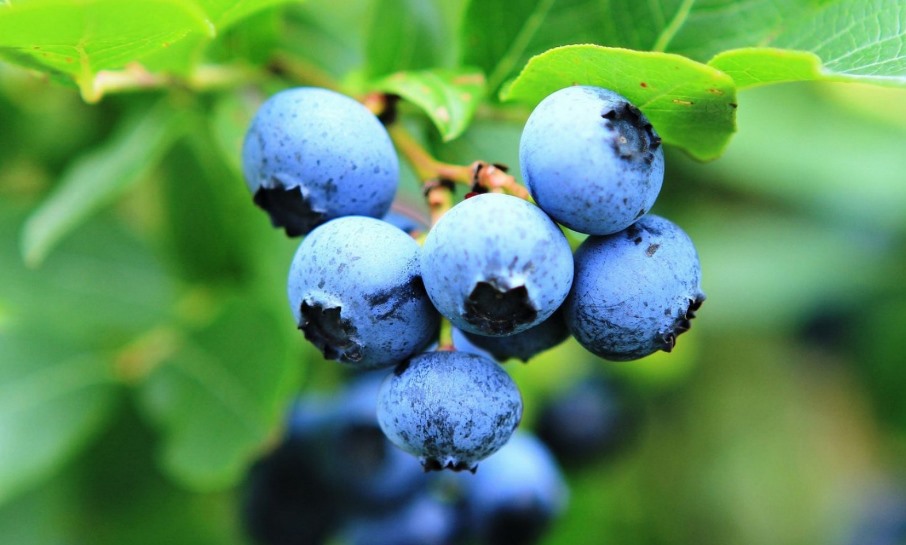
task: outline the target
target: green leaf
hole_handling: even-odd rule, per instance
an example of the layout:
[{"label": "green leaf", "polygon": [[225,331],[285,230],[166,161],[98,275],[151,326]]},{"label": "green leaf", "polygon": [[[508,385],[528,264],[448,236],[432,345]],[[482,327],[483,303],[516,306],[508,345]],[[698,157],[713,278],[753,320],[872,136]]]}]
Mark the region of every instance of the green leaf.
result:
[{"label": "green leaf", "polygon": [[42,267],[34,269],[27,268],[18,253],[16,243],[17,230],[26,212],[7,206],[0,206],[0,291],[0,325],[5,315],[15,323],[40,324],[50,338],[66,340],[82,350],[113,350],[165,318],[172,298],[169,285],[158,260],[141,241],[107,218],[102,217],[81,227],[68,244],[49,257]]},{"label": "green leaf", "polygon": [[470,126],[468,132],[455,141],[438,148],[438,159],[454,164],[469,164],[478,159],[492,163],[507,166],[510,173],[520,179],[521,175],[518,152],[520,139],[524,124],[522,120],[515,122],[496,119],[477,119]]},{"label": "green leaf", "polygon": [[[127,2],[116,0],[87,0],[76,2],[61,0],[31,0],[0,7],[0,54],[15,62],[56,74],[69,76],[78,84],[86,98],[93,97],[93,80],[98,71],[122,68],[133,62],[141,63],[149,70],[185,70],[191,60],[187,52],[194,50],[204,41],[213,37],[214,29],[195,3],[173,0],[146,0]],[[168,54],[158,54],[168,49]]]},{"label": "green leaf", "polygon": [[[254,221],[260,219],[260,210],[254,206],[242,176],[221,159],[221,155],[211,151],[217,149],[213,138],[201,128],[176,146],[166,157],[162,170],[165,174],[159,182],[163,219],[161,229],[169,255],[175,267],[186,280],[207,285],[222,284],[239,285],[249,280],[255,264],[251,249],[256,231],[251,228]],[[242,154],[238,149],[234,155],[237,160]]]},{"label": "green leaf", "polygon": [[242,474],[247,464],[277,424],[288,402],[288,379],[299,362],[291,361],[285,337],[281,331],[285,325],[255,303],[237,300],[229,304],[213,323],[184,337],[180,348],[153,371],[139,388],[139,402],[144,411],[161,431],[164,437],[161,461],[164,470],[174,478],[188,486],[204,490],[217,489],[234,483]]},{"label": "green leaf", "polygon": [[0,505],[0,535],[6,543],[14,543],[18,545],[40,545],[69,543],[66,522],[72,514],[72,508],[76,501],[72,489],[71,479],[58,478],[44,486],[30,490],[26,493],[17,495],[15,499]]},{"label": "green leaf", "polygon": [[371,0],[346,0],[339,2],[332,0],[310,0],[288,11],[284,20],[284,43],[281,48],[293,59],[304,59],[307,63],[328,74],[335,80],[341,80],[353,71],[361,68],[367,55],[379,55],[380,51],[372,51],[365,47],[366,22],[362,14],[370,9]]},{"label": "green leaf", "polygon": [[717,55],[707,64],[730,75],[738,88],[747,88],[761,85],[785,82],[816,80],[822,78],[821,59],[812,53],[769,48],[744,48],[731,50]]},{"label": "green leaf", "polygon": [[501,94],[501,98],[535,105],[552,92],[571,85],[592,85],[611,89],[623,95],[645,113],[665,143],[682,148],[700,161],[718,157],[735,131],[736,98],[733,80],[718,70],[677,55],[636,51],[590,45],[557,47],[531,59],[520,75]]},{"label": "green leaf", "polygon": [[96,433],[114,409],[117,387],[111,366],[100,355],[66,343],[42,327],[7,323],[0,329],[0,417],[0,502],[4,501],[53,472]]},{"label": "green leaf", "polygon": [[195,0],[205,12],[210,23],[220,32],[233,25],[259,12],[271,7],[298,1],[299,0]]},{"label": "green leaf", "polygon": [[584,1],[532,0],[473,0],[468,3],[461,28],[463,46],[461,63],[482,68],[487,75],[488,90],[493,93],[533,55],[554,47],[571,43],[601,43],[600,35],[592,29],[603,20],[595,6],[595,2]]},{"label": "green leaf", "polygon": [[366,35],[367,69],[369,77],[377,77],[404,70],[417,70],[436,67],[444,55],[446,39],[441,13],[434,1],[416,0],[376,0],[372,6],[371,20]]},{"label": "green leaf", "polygon": [[485,70],[492,91],[514,74],[532,56],[557,46],[586,43],[639,50],[675,53],[703,62],[728,50],[768,46],[791,51],[793,67],[784,69],[768,49],[762,58],[744,50],[738,64],[749,61],[748,70],[758,82],[779,71],[787,76],[814,79],[807,65],[801,64],[811,58],[792,52],[813,53],[822,59],[822,73],[856,77],[868,81],[901,83],[906,71],[906,8],[900,0],[791,0],[783,2],[772,0],[738,0],[731,2],[697,2],[693,0],[663,0],[656,2],[638,2],[634,0],[483,0],[470,2],[462,29],[465,45],[463,62]]},{"label": "green leaf", "polygon": [[21,246],[26,261],[33,266],[39,264],[62,238],[95,212],[113,201],[146,175],[181,132],[185,124],[185,116],[165,102],[161,102],[153,109],[140,111],[122,123],[104,146],[77,158],[66,171],[54,191],[29,218],[22,235]]},{"label": "green leaf", "polygon": [[672,52],[703,61],[724,49],[758,44],[789,16],[803,12],[812,0],[795,0],[779,3],[772,0],[741,0],[717,4],[689,0],[664,0],[653,2],[639,2],[635,0],[482,0],[470,2],[462,29],[465,45],[463,62],[483,68],[488,74],[489,89],[494,90],[518,71],[530,57],[557,46],[587,43],[646,51]]},{"label": "green leaf", "polygon": [[726,51],[715,56],[709,64],[730,74],[740,88],[787,81],[812,80],[842,80],[906,86],[906,5],[895,0],[842,0],[829,3],[818,12],[788,23],[779,35],[768,42],[771,48],[751,48]]},{"label": "green leaf", "polygon": [[66,247],[49,258],[42,268],[31,271],[20,261],[15,244],[16,229],[25,213],[0,199],[0,309],[0,502],[46,479],[86,445],[106,423],[115,406],[120,379],[111,354],[124,343],[163,318],[171,299],[159,265],[134,237],[126,236],[121,227],[108,221],[95,221],[85,225]]},{"label": "green leaf", "polygon": [[450,141],[462,134],[468,127],[479,104],[484,95],[484,74],[469,69],[453,70],[436,69],[423,71],[399,72],[373,83],[371,87],[384,92],[396,94],[418,106],[427,114],[440,132],[444,141]]},{"label": "green leaf", "polygon": [[[203,545],[249,545],[241,528],[242,518],[239,514],[236,494],[198,494],[180,487],[164,476],[156,465],[155,451],[159,439],[137,413],[133,405],[124,404],[104,434],[75,461],[67,475],[81,485],[67,505],[68,517],[60,517],[69,523],[69,540],[55,543],[79,543],[95,545],[177,545],[182,544]],[[123,501],[123,490],[128,490],[128,501]]]},{"label": "green leaf", "polygon": [[200,62],[203,47],[213,40],[217,34],[261,11],[294,0],[135,0],[128,2],[117,0],[31,0],[0,5],[0,56],[14,62],[74,81],[86,101],[97,102],[105,91],[97,82],[98,76],[106,73],[110,77],[141,81],[148,73],[163,72],[186,74]]}]

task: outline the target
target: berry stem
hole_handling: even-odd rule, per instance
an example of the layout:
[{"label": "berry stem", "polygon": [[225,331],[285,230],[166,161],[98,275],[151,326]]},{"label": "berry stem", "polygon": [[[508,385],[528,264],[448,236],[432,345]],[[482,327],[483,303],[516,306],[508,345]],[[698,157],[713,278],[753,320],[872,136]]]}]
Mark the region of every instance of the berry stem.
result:
[{"label": "berry stem", "polygon": [[455,349],[453,343],[452,333],[453,327],[451,322],[446,317],[441,317],[438,345],[437,351],[454,351]]},{"label": "berry stem", "polygon": [[471,191],[505,193],[528,200],[530,198],[527,190],[517,182],[513,176],[508,174],[505,166],[477,160],[470,165],[457,165],[437,160],[418,142],[406,128],[397,123],[388,126],[388,131],[397,149],[410,164],[420,180],[425,183],[432,183],[438,179],[468,186]]},{"label": "berry stem", "polygon": [[185,78],[167,74],[150,72],[140,64],[134,63],[121,70],[101,70],[93,79],[90,84],[82,87],[82,98],[89,103],[98,103],[107,93],[116,93],[176,87],[186,88],[196,92],[212,91],[241,86],[261,77],[259,72],[247,66],[239,65],[201,65]]},{"label": "berry stem", "polygon": [[463,184],[471,184],[472,173],[469,167],[441,162],[435,159],[415,138],[407,129],[397,122],[388,127],[388,131],[397,149],[409,163],[412,167],[417,177],[423,182],[440,179]]},{"label": "berry stem", "polygon": [[454,204],[454,188],[453,183],[448,181],[435,179],[425,181],[424,185],[425,197],[430,213],[431,226],[435,225],[440,219]]}]

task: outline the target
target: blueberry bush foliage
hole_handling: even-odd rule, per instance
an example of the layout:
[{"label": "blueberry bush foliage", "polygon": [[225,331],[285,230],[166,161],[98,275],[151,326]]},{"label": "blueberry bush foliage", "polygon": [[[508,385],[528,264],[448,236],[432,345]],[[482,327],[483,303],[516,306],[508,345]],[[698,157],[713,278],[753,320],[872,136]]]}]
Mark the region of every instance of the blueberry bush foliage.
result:
[{"label": "blueberry bush foliage", "polygon": [[[235,514],[235,490],[250,462],[278,440],[287,408],[300,389],[335,386],[342,374],[302,341],[285,306],[286,271],[296,244],[274,229],[251,203],[240,174],[241,137],[260,102],[277,91],[297,84],[332,88],[359,99],[383,93],[401,97],[394,125],[406,130],[404,156],[424,151],[449,164],[467,165],[477,160],[507,164],[517,179],[519,134],[531,108],[556,89],[580,83],[614,89],[639,106],[663,138],[668,171],[658,205],[689,230],[700,252],[709,312],[678,351],[620,365],[591,360],[572,344],[509,368],[526,395],[525,426],[532,427],[532,400],[544,398],[589,368],[608,368],[639,390],[648,427],[631,454],[573,475],[573,506],[548,539],[554,543],[672,543],[836,543],[856,530],[873,484],[905,469],[906,419],[904,351],[906,240],[906,7],[901,0],[609,0],[261,0],[0,0],[0,542],[21,545],[53,543],[244,543]],[[403,161],[399,206],[424,213],[419,181],[427,174]]]}]

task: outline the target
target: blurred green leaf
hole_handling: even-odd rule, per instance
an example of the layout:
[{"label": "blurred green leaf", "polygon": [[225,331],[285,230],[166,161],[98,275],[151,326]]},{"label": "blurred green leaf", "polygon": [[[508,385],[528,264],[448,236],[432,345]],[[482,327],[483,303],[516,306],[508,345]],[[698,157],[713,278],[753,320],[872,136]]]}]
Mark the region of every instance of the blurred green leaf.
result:
[{"label": "blurred green leaf", "polygon": [[[189,52],[214,35],[214,29],[196,3],[173,0],[142,0],[138,2],[123,2],[119,0],[89,0],[78,2],[59,0],[31,0],[0,7],[0,54],[18,63],[54,73],[69,76],[78,84],[86,98],[94,97],[93,82],[98,71],[122,68],[133,62],[140,62],[150,70],[185,70],[188,66]],[[161,50],[170,50],[167,55],[160,55]]]},{"label": "blurred green leaf", "polygon": [[103,356],[80,347],[70,345],[39,326],[4,325],[0,331],[0,414],[0,503],[53,472],[92,437],[106,421],[115,406],[117,386],[112,368]]},{"label": "blurred green leaf", "polygon": [[369,76],[376,77],[404,70],[417,70],[437,67],[445,49],[447,38],[444,34],[444,26],[441,18],[442,14],[434,1],[416,0],[376,0],[371,6],[371,20],[366,31],[366,69]]},{"label": "blurred green leaf", "polygon": [[217,97],[209,121],[214,142],[217,147],[218,157],[235,175],[242,175],[242,147],[246,132],[250,125],[254,113],[262,103],[245,94],[237,93],[227,93]]},{"label": "blurred green leaf", "polygon": [[122,228],[108,221],[95,221],[83,226],[65,249],[53,255],[40,270],[28,270],[18,257],[15,243],[16,229],[25,213],[4,203],[0,208],[0,292],[0,502],[54,474],[100,430],[113,410],[121,378],[113,354],[121,345],[163,318],[171,300],[159,266],[137,240],[124,234]]},{"label": "blurred green leaf", "polygon": [[72,493],[69,479],[60,478],[39,488],[33,489],[0,506],[0,535],[6,543],[14,543],[18,545],[43,545],[72,543],[68,541],[66,521],[77,501]]},{"label": "blurred green leaf", "polygon": [[128,2],[116,0],[86,0],[75,2],[64,0],[31,0],[0,4],[0,55],[14,62],[75,81],[87,101],[94,102],[100,99],[104,90],[98,87],[96,77],[103,71],[131,68],[139,80],[145,72],[161,71],[185,74],[201,60],[202,48],[220,32],[263,10],[293,0],[191,0],[139,0]]},{"label": "blurred green leaf", "polygon": [[[867,532],[854,536],[841,534],[847,514],[868,507],[861,487],[869,485],[867,476],[878,471],[871,444],[874,433],[861,406],[860,393],[852,388],[850,378],[825,358],[810,360],[802,350],[778,337],[755,335],[742,329],[739,335],[719,335],[706,338],[703,364],[680,396],[661,402],[649,419],[642,451],[630,463],[634,466],[632,488],[641,495],[637,513],[647,521],[652,543],[732,543],[742,545],[824,543],[866,543]],[[709,537],[703,541],[701,531],[706,531]],[[664,516],[640,515],[654,512]]]},{"label": "blurred green leaf", "polygon": [[150,171],[185,127],[186,116],[163,100],[150,110],[138,110],[121,124],[104,145],[74,160],[62,177],[54,191],[28,219],[21,239],[22,253],[30,265],[38,265],[59,241],[93,213],[113,201]]},{"label": "blurred green leaf", "polygon": [[[877,297],[860,301],[854,327],[859,333],[853,337],[859,360],[856,372],[871,393],[871,400],[880,420],[899,429],[900,434],[906,432],[906,399],[902,394],[906,385],[906,374],[903,369],[903,355],[906,348],[906,337],[902,334],[906,305],[906,294],[901,289],[899,293],[887,291],[883,292]],[[900,283],[900,278],[890,278],[894,283]]]},{"label": "blurred green leaf", "polygon": [[[77,493],[68,506],[69,516],[66,522],[70,528],[70,536],[80,543],[95,545],[233,545],[247,544],[240,531],[239,505],[233,494],[197,494],[180,487],[161,472],[154,459],[157,437],[131,405],[125,405],[108,428],[91,447],[80,456],[66,476]],[[128,501],[123,500],[128,492]]]},{"label": "blurred green leaf", "polygon": [[160,457],[164,470],[179,482],[196,489],[205,490],[219,489],[235,483],[252,457],[276,428],[289,401],[288,382],[294,372],[285,336],[280,331],[282,325],[256,303],[241,300],[228,303],[219,316],[209,325],[182,336],[178,348],[156,367],[138,389],[141,408],[165,437]]},{"label": "blurred green leaf", "polygon": [[754,332],[790,328],[820,304],[827,302],[851,304],[860,296],[870,292],[887,275],[890,264],[884,258],[889,251],[887,243],[877,237],[830,223],[811,221],[801,216],[761,212],[725,206],[722,210],[713,204],[688,211],[691,225],[685,226],[695,244],[700,256],[703,271],[702,286],[708,297],[690,335],[694,335],[697,328],[710,330]]},{"label": "blurred green leaf", "polygon": [[102,350],[114,350],[165,318],[172,300],[169,283],[158,261],[138,239],[125,233],[122,227],[104,217],[82,226],[68,244],[49,257],[40,269],[27,268],[18,254],[15,242],[17,231],[24,213],[0,206],[0,295],[0,324],[6,319],[14,324],[27,323],[42,327],[53,340],[64,339],[82,349],[93,347]]},{"label": "blurred green leaf", "polygon": [[467,129],[478,106],[484,95],[484,76],[480,73],[465,68],[457,71],[439,69],[422,71],[399,72],[373,83],[371,87],[384,92],[396,94],[416,105],[424,111],[436,126],[445,142],[458,137]]},{"label": "blurred green leaf", "polygon": [[370,9],[371,0],[346,0],[340,3],[333,0],[309,0],[287,10],[282,47],[291,54],[294,59],[303,59],[330,75],[335,80],[341,80],[346,77],[353,71],[361,68],[368,52],[365,46],[367,38],[365,29],[370,22],[362,15]]},{"label": "blurred green leaf", "polygon": [[[218,153],[211,153],[216,147],[213,137],[207,134],[207,125],[202,125],[166,156],[163,168],[166,172],[161,181],[162,210],[164,217],[161,227],[169,257],[184,279],[210,286],[217,284],[239,285],[250,279],[254,263],[251,248],[256,232],[249,223],[259,218],[259,209],[254,206],[243,179]],[[239,159],[240,152],[236,151],[235,161]]]},{"label": "blurred green leaf", "polygon": [[210,24],[220,32],[237,23],[261,11],[274,6],[299,1],[297,0],[195,0],[204,11]]},{"label": "blurred green leaf", "polygon": [[438,146],[438,158],[456,164],[469,164],[476,160],[484,160],[492,163],[505,165],[509,168],[509,172],[518,178],[520,174],[519,156],[518,155],[519,143],[524,123],[520,122],[478,118],[471,123],[467,132],[461,137],[442,146]]},{"label": "blurred green leaf", "polygon": [[557,46],[579,43],[601,43],[603,32],[597,32],[606,17],[599,3],[585,0],[470,0],[467,5],[461,28],[463,47],[461,64],[476,66],[484,70],[487,76],[489,93],[494,93],[506,79],[515,74],[531,56]]},{"label": "blurred green leaf", "polygon": [[735,130],[736,95],[733,81],[720,71],[677,55],[636,51],[590,45],[578,45],[555,48],[532,58],[518,77],[501,93],[503,100],[512,100],[534,105],[556,90],[576,84],[604,87],[620,93],[644,112],[664,142],[681,148],[700,160],[713,159],[720,155]]},{"label": "blurred green leaf", "polygon": [[799,210],[822,217],[825,221],[901,233],[906,227],[906,188],[902,174],[906,169],[906,154],[902,153],[906,125],[894,123],[897,104],[906,103],[906,90],[885,89],[883,94],[862,94],[857,86],[832,86],[847,91],[847,101],[873,104],[876,115],[883,109],[888,122],[879,122],[854,110],[844,107],[827,94],[829,87],[817,84],[792,86],[771,86],[748,90],[740,95],[739,132],[720,160],[704,165],[694,163],[679,155],[671,156],[673,166],[680,167],[692,177],[749,193],[767,196],[795,206]]},{"label": "blurred green leaf", "polygon": [[251,14],[238,24],[232,26],[221,32],[215,41],[209,45],[206,51],[206,62],[228,65],[237,65],[240,61],[256,66],[264,66],[271,60],[274,50],[280,47],[280,39],[284,32],[285,11],[277,9],[271,9]]}]

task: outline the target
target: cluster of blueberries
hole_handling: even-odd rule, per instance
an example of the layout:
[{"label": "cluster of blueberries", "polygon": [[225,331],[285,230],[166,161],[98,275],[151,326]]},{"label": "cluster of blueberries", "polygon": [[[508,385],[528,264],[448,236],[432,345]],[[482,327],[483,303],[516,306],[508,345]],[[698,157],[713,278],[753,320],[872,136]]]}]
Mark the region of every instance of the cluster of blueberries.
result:
[{"label": "cluster of blueberries", "polygon": [[[382,383],[375,404],[380,427],[392,443],[419,458],[425,469],[475,470],[479,462],[505,446],[523,417],[521,392],[499,362],[516,356],[525,360],[573,336],[593,354],[611,360],[630,360],[672,348],[703,300],[698,256],[689,237],[671,221],[647,213],[659,193],[665,170],[660,138],[644,115],[619,94],[601,88],[577,86],[554,92],[534,109],[525,127],[519,149],[522,174],[535,203],[503,193],[482,193],[463,200],[437,219],[420,245],[411,235],[384,220],[395,195],[399,164],[393,144],[380,120],[358,102],[334,92],[315,88],[295,88],[278,93],[262,104],[247,133],[243,151],[244,173],[255,200],[288,235],[305,235],[292,260],[288,283],[289,303],[297,325],[324,356],[360,370],[395,368]],[[560,225],[588,236],[574,253]],[[454,342],[437,345],[443,318],[452,326]]]},{"label": "cluster of blueberries", "polygon": [[250,538],[263,545],[319,545],[327,542],[354,545],[454,545],[458,544],[527,545],[538,543],[567,505],[568,491],[561,468],[575,468],[607,458],[617,449],[623,449],[638,425],[626,393],[619,383],[603,375],[584,378],[541,405],[535,435],[520,429],[500,450],[486,459],[477,473],[426,472],[386,439],[378,424],[374,408],[384,375],[374,371],[355,374],[342,389],[332,395],[309,393],[299,398],[290,412],[283,441],[251,467],[243,489],[241,511],[243,526]]}]

